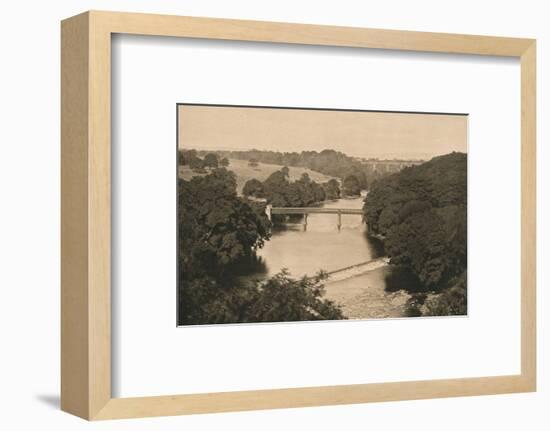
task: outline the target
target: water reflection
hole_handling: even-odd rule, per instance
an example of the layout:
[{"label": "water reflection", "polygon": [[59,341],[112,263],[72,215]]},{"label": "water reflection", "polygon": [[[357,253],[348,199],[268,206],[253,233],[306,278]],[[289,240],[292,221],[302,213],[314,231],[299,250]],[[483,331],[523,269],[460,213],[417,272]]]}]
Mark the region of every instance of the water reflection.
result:
[{"label": "water reflection", "polygon": [[[342,215],[342,227],[338,229],[338,214],[309,214],[306,231],[303,225],[303,216],[293,216],[287,219],[285,223],[276,223],[272,230],[272,237],[250,260],[241,266],[241,281],[264,280],[286,268],[294,278],[314,275],[321,269],[329,272],[385,256],[382,241],[367,236],[367,228],[360,215]],[[405,316],[410,295],[396,287],[405,279],[401,277],[393,277],[393,268],[387,266],[337,281],[330,281],[325,284],[326,297],[340,304],[346,316],[352,319],[395,317]],[[350,199],[341,199],[325,203],[323,208],[362,208],[364,197]],[[396,290],[386,288],[388,284]]]},{"label": "water reflection", "polygon": [[[299,277],[306,275],[313,275],[321,269],[331,271],[370,260],[383,255],[383,247],[381,242],[367,237],[367,229],[360,215],[342,215],[342,225],[339,231],[337,224],[338,218],[337,214],[309,214],[308,219],[307,230],[303,230],[303,216],[293,217],[288,223],[276,224],[272,231],[272,237],[262,249],[258,250],[257,255],[264,263],[266,267],[266,272],[261,274],[265,278],[270,277],[284,268],[288,269],[292,276]],[[325,203],[322,207],[329,208],[362,208],[363,198],[341,199]]]}]

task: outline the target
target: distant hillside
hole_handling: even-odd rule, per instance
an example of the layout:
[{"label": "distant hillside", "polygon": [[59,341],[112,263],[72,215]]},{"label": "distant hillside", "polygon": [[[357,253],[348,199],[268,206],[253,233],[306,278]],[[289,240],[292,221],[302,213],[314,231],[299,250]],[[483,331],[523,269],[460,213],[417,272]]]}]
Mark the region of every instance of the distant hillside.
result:
[{"label": "distant hillside", "polygon": [[[244,184],[249,180],[254,178],[262,182],[266,180],[272,173],[281,169],[282,165],[260,163],[255,167],[249,166],[249,160],[229,159],[230,164],[227,169],[234,172],[237,177],[237,192],[241,195]],[[289,167],[289,181],[296,181],[305,173],[309,174],[310,179],[318,183],[323,183],[328,181],[334,177],[325,175],[307,168],[299,167]],[[206,175],[193,172],[188,165],[179,165],[179,177],[185,180],[188,180],[197,175]]]},{"label": "distant hillside", "polygon": [[[320,152],[314,151],[290,152],[283,152],[251,149],[246,151],[217,151],[221,156],[234,159],[249,160],[254,159],[259,161],[259,162],[284,166],[310,169],[316,172],[343,180],[350,176],[355,176],[358,181],[361,189],[368,189],[367,176],[367,168],[359,161],[341,152],[327,149]],[[381,176],[381,173],[374,172],[371,176],[370,181]],[[199,155],[205,154],[205,151],[198,151]]]}]

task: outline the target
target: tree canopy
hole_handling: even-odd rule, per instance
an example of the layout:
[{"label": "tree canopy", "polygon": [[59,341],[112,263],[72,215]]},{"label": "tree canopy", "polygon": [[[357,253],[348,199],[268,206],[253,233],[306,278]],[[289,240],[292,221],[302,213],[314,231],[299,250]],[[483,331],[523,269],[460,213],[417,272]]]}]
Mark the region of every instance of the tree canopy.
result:
[{"label": "tree canopy", "polygon": [[[368,168],[359,161],[340,152],[333,150],[324,150],[320,152],[314,151],[290,152],[284,152],[260,150],[252,150],[228,151],[218,151],[225,157],[248,160],[250,166],[256,166],[258,162],[269,164],[284,165],[288,171],[288,166],[308,168],[326,175],[339,178],[342,180],[349,175],[354,175],[358,180],[361,189],[367,189],[368,185],[367,176]],[[377,173],[371,173],[373,179],[377,176],[383,174]]]},{"label": "tree canopy", "polygon": [[246,182],[244,186],[242,191],[244,196],[250,196],[258,198],[264,198],[264,187],[262,182],[257,179],[253,178]]},{"label": "tree canopy", "polygon": [[340,187],[338,182],[336,179],[332,179],[327,182],[321,184],[325,193],[325,199],[328,200],[332,200],[340,198]]},{"label": "tree canopy", "polygon": [[349,175],[344,179],[342,187],[342,191],[345,196],[359,196],[361,191],[361,187],[360,183],[358,179],[355,175]]},{"label": "tree canopy", "polygon": [[261,213],[257,213],[247,202],[237,196],[235,174],[220,167],[205,177],[195,176],[189,181],[179,179],[179,235],[181,251],[186,261],[191,264],[190,271],[207,266],[217,272],[222,272],[227,265],[249,254],[253,249],[263,246],[263,241],[269,238],[269,222]]},{"label": "tree canopy", "polygon": [[[375,235],[383,238],[386,251],[392,264],[406,268],[412,272],[426,289],[434,291],[442,291],[464,279],[464,287],[467,262],[467,155],[462,153],[452,153],[448,155],[437,157],[423,164],[406,168],[400,172],[379,180],[372,188],[365,199],[364,211],[370,235]],[[462,291],[457,288],[453,292]]]},{"label": "tree canopy", "polygon": [[[265,198],[267,202],[277,207],[305,207],[313,205],[323,201],[326,199],[325,187],[312,180],[307,173],[303,173],[300,179],[293,182],[289,181],[289,171],[288,167],[283,167],[282,169],[274,172],[262,182],[256,179],[251,179],[246,182],[243,188],[243,194],[246,196],[251,196],[259,198]],[[337,180],[333,180],[329,188],[333,196],[339,194],[339,188]]]},{"label": "tree canopy", "polygon": [[218,167],[218,159],[217,155],[212,153],[209,153],[205,155],[203,160],[204,164],[205,167],[216,168]]},{"label": "tree canopy", "polygon": [[288,321],[295,320],[339,319],[344,318],[338,306],[322,297],[324,293],[322,274],[310,279],[304,278],[296,280],[283,272],[263,282],[242,283],[238,277],[239,262],[254,256],[255,250],[262,247],[270,237],[270,224],[263,207],[237,195],[235,174],[223,168],[218,168],[203,176],[195,176],[189,181],[178,179],[178,320],[180,324]]}]

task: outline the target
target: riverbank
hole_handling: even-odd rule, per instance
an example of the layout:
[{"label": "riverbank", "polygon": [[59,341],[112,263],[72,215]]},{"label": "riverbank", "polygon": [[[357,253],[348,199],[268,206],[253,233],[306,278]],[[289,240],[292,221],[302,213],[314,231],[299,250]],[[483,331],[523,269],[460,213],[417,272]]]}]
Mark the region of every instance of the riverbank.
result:
[{"label": "riverbank", "polygon": [[[342,227],[338,229],[338,219],[336,214],[309,214],[307,229],[286,224],[281,228],[272,230],[272,236],[256,254],[264,266],[248,278],[263,280],[273,276],[285,268],[289,271],[291,277],[299,279],[305,275],[312,277],[322,268],[330,277],[325,281],[325,297],[339,303],[347,319],[364,319],[405,317],[407,313],[407,305],[410,295],[403,291],[393,292],[386,291],[386,276],[392,271],[380,240],[368,236],[368,230],[359,214],[342,215]],[[334,209],[359,209],[363,207],[364,196],[354,198],[342,198],[320,204],[319,208]]]},{"label": "riverbank", "polygon": [[360,275],[348,277],[342,280],[334,281],[330,281],[325,284],[325,298],[329,299],[340,305],[345,316],[349,319],[363,319],[396,318],[406,316],[407,310],[407,305],[411,295],[403,290],[388,293],[385,289],[385,278],[392,268],[387,264],[383,264],[377,268],[365,272]]}]

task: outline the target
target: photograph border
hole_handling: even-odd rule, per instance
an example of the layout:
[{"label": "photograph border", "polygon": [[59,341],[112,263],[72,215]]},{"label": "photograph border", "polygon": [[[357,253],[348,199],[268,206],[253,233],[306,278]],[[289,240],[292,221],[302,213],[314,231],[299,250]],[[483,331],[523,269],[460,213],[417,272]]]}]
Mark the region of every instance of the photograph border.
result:
[{"label": "photograph border", "polygon": [[[325,107],[281,106],[211,103],[176,102],[176,160],[175,177],[174,181],[177,182],[179,177],[179,170],[178,153],[180,149],[180,107],[184,106],[197,107],[220,108],[233,108],[287,110],[325,111],[363,113],[406,114],[434,116],[458,116],[465,117],[469,120],[470,114],[459,112],[417,111],[384,110],[368,109],[342,108]],[[175,286],[176,296],[176,328],[187,328],[193,326],[217,326],[221,325],[266,324],[291,323],[349,322],[349,320],[313,320],[266,322],[244,322],[223,323],[179,324],[179,280],[178,278]],[[180,260],[179,233],[179,205],[177,205],[176,230],[176,258],[179,263]],[[430,318],[451,317],[464,318],[469,316],[469,292],[467,289],[466,298],[466,307],[468,311],[464,314],[445,316],[429,316]],[[409,319],[414,317],[398,317],[354,318],[350,320],[354,321],[400,319]],[[178,192],[176,189],[176,202],[179,202]],[[467,173],[468,182],[469,184],[469,174]],[[467,142],[467,147],[469,147],[469,142]],[[212,152],[217,152],[213,148]]]},{"label": "photograph border", "polygon": [[[524,392],[536,391],[536,40],[530,39],[359,28],[301,24],[100,11],[89,11],[62,21],[61,26],[61,409],[89,420],[128,418],[346,404]],[[515,57],[520,59],[521,67],[521,373],[517,375],[259,390],[126,398],[113,398],[111,391],[111,38],[114,33],[142,35],[379,49]]]}]

